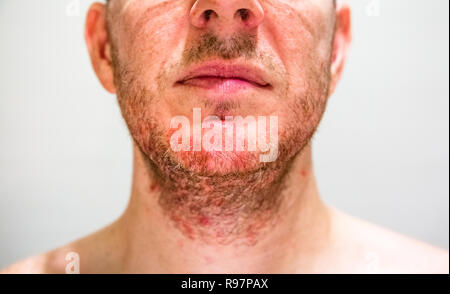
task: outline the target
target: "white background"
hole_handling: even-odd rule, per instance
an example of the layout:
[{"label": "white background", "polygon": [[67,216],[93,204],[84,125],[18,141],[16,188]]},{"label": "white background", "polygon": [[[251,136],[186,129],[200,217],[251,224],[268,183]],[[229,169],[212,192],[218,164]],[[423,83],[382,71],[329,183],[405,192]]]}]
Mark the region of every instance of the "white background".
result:
[{"label": "white background", "polygon": [[[104,91],[93,74],[83,40],[84,16],[91,0],[0,0],[0,267],[22,258],[55,248],[94,231],[111,222],[120,215],[127,203],[131,179],[131,142],[114,97]],[[353,14],[354,42],[342,82],[330,101],[328,109],[314,141],[315,166],[321,192],[325,201],[353,215],[448,249],[449,237],[449,2],[445,0],[352,0]],[[367,11],[369,3],[375,3],[375,9]]]}]

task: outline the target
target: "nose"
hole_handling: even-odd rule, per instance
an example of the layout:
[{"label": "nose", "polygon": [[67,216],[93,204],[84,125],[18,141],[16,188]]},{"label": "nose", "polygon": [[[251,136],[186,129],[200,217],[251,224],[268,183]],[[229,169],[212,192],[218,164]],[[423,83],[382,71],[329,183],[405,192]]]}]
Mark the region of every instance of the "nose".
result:
[{"label": "nose", "polygon": [[264,18],[264,12],[258,0],[197,0],[191,9],[190,14],[190,21],[192,25],[200,29],[205,29],[207,28],[221,31],[241,29],[251,30],[259,26],[262,22]]}]

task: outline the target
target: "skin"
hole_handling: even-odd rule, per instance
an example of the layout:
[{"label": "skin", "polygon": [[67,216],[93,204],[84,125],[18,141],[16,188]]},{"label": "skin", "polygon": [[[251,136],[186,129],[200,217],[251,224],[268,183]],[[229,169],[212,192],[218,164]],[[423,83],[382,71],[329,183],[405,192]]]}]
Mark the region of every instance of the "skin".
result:
[{"label": "skin", "polygon": [[[106,90],[117,95],[121,110],[134,142],[134,165],[132,190],[128,208],[118,220],[100,231],[62,247],[11,266],[3,272],[63,273],[66,265],[65,255],[73,250],[81,256],[81,273],[448,273],[448,252],[353,218],[325,205],[320,198],[313,171],[310,140],[320,122],[327,101],[334,91],[341,76],[351,39],[350,9],[346,5],[328,0],[260,0],[212,1],[111,0],[108,7],[98,3],[91,6],[87,16],[85,36],[93,67],[101,83]],[[279,120],[279,153],[276,162],[262,163],[256,160],[261,151],[229,152],[175,152],[169,148],[170,118],[181,114],[191,119],[194,106],[202,108],[202,116],[215,115],[221,118],[227,115],[277,116]],[[194,86],[177,83],[188,67],[210,60],[244,63],[260,69],[270,87],[251,87],[228,96],[223,88],[207,91]],[[248,8],[245,15],[235,13],[242,7]],[[203,13],[208,10],[214,11],[208,18]]]}]

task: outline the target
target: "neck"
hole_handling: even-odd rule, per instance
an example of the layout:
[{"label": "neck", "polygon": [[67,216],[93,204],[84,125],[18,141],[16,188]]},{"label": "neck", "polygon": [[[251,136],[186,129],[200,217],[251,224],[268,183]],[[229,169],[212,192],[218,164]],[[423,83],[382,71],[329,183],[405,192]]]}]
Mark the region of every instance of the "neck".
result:
[{"label": "neck", "polygon": [[[121,266],[121,270],[126,272],[173,273],[269,273],[305,271],[313,265],[317,256],[326,249],[330,236],[330,216],[326,207],[320,199],[312,167],[311,147],[308,145],[293,161],[283,176],[282,189],[268,190],[279,195],[272,195],[271,199],[279,199],[268,203],[272,205],[273,209],[265,209],[263,204],[259,206],[261,214],[254,208],[251,213],[232,206],[227,210],[216,210],[216,216],[208,212],[200,216],[196,212],[194,218],[191,212],[198,208],[185,209],[185,203],[178,202],[178,206],[166,207],[162,198],[169,196],[155,175],[148,166],[142,154],[136,146],[134,150],[134,166],[132,192],[128,207],[123,215],[114,225],[122,243],[122,258],[125,262]],[[200,205],[209,205],[210,210],[218,209],[217,203],[202,201]],[[222,211],[228,213],[228,218],[224,218]]]}]

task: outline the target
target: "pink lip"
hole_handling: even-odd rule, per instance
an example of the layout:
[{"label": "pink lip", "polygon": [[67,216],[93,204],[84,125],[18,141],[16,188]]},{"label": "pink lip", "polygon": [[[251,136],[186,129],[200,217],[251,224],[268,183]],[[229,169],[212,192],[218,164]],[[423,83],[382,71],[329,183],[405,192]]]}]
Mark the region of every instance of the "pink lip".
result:
[{"label": "pink lip", "polygon": [[247,65],[232,65],[221,62],[212,62],[195,67],[189,70],[178,80],[176,84],[201,88],[214,91],[218,93],[229,94],[235,93],[239,91],[251,88],[267,88],[271,86],[263,77],[262,71]]}]

